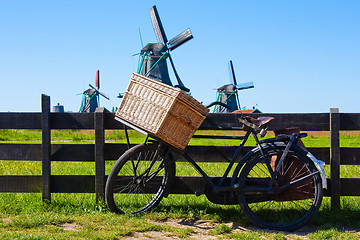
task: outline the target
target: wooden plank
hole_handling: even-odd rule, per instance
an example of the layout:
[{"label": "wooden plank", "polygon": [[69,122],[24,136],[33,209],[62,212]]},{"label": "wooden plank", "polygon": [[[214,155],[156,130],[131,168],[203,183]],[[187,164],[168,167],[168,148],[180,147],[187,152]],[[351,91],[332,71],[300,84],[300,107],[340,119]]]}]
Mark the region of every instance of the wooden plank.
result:
[{"label": "wooden plank", "polygon": [[30,176],[24,175],[0,175],[0,192],[15,192],[30,193],[41,192],[42,182],[42,177],[39,175],[34,175]]},{"label": "wooden plank", "polygon": [[[170,192],[172,194],[193,194],[197,191],[199,192],[203,192],[205,188],[206,181],[201,177],[185,176],[177,176],[175,179],[174,184]],[[343,186],[347,184],[348,184],[349,187],[348,187],[343,190],[342,188],[342,196],[346,194],[348,195],[346,196],[358,196],[360,195],[360,191],[357,190],[360,189],[360,178],[356,179],[346,179],[342,178],[341,181],[341,185]],[[331,196],[331,179],[328,178],[327,181],[328,185],[328,189],[323,189],[324,191],[324,196],[328,196],[327,197]],[[358,188],[351,188],[351,181],[357,182],[355,186]]]},{"label": "wooden plank", "polygon": [[0,113],[0,129],[41,129],[41,113]]},{"label": "wooden plank", "polygon": [[[291,127],[299,127],[303,131],[329,131],[329,113],[299,113],[289,114],[263,113],[261,114],[245,114],[256,118],[262,116],[270,116],[275,117],[270,126],[269,125],[269,130],[274,130]],[[238,120],[242,115],[241,114],[227,113],[210,113],[204,121],[200,128],[201,129],[211,126],[217,126],[230,127],[234,126],[241,127],[241,125]]]},{"label": "wooden plank", "polygon": [[339,110],[336,108],[331,108],[330,111],[330,149],[331,177],[332,181],[331,188],[331,209],[340,209],[340,140],[339,136],[340,124],[340,119]]},{"label": "wooden plank", "polygon": [[340,113],[340,130],[360,130],[360,114],[358,113]]},{"label": "wooden plank", "polygon": [[41,155],[42,153],[41,144],[27,144],[5,143],[0,143],[0,160],[15,160],[28,161],[26,160],[35,161],[41,161]]},{"label": "wooden plank", "polygon": [[205,187],[206,181],[203,177],[183,176],[177,176],[175,179],[173,187],[170,189],[170,193],[173,194],[195,194],[195,192],[203,193],[205,191]]},{"label": "wooden plank", "polygon": [[[189,146],[186,148],[186,152],[197,162],[230,162],[237,148],[237,146]],[[244,147],[243,151],[239,154],[240,158],[245,155],[248,151],[252,149],[254,147]],[[184,157],[178,154],[175,154],[175,160],[181,162],[185,162],[186,160]]]},{"label": "wooden plank", "polygon": [[[63,161],[86,162],[94,162],[94,144],[51,144],[51,161]],[[0,160],[8,160],[31,161],[41,161],[42,148],[42,144],[27,144],[5,143],[0,143]]]},{"label": "wooden plank", "polygon": [[52,161],[72,161],[89,162],[93,162],[95,161],[94,150],[94,144],[52,144],[51,147],[51,157]]},{"label": "wooden plank", "polygon": [[51,188],[53,193],[95,193],[95,176],[93,175],[52,175],[51,178]]},{"label": "wooden plank", "polygon": [[[170,190],[170,194],[195,194],[196,192],[200,193],[204,193],[205,189],[206,181],[203,177],[199,176],[176,176],[175,179],[174,183],[171,189]],[[331,179],[327,179],[328,183],[328,189],[324,189],[324,196],[331,196],[331,190],[330,192],[331,183]],[[349,196],[353,193],[355,197],[356,196],[360,195],[360,192],[356,190],[359,189],[359,188],[355,189],[352,189]],[[158,189],[154,187],[149,186],[147,189],[149,193],[154,193]],[[342,185],[347,183],[350,182],[346,179],[341,179],[342,181]],[[360,183],[360,179],[354,179],[357,183],[357,187]],[[345,194],[349,194],[348,192],[344,192]]]},{"label": "wooden plank", "polygon": [[[91,175],[74,175],[76,176],[68,175],[52,175],[51,178],[51,188],[53,193],[94,193],[95,187],[95,176]],[[0,192],[15,192],[32,193],[41,192],[42,184],[42,175],[0,175]]]},{"label": "wooden plank", "polygon": [[[186,150],[192,158],[198,162],[225,162],[231,158],[233,154],[237,147],[238,146],[187,146]],[[105,146],[105,160],[116,160],[128,149],[126,144],[106,143]],[[187,161],[183,157],[178,154],[175,154],[175,160],[181,162]],[[252,148],[250,147],[245,147],[244,152],[245,153]]]},{"label": "wooden plank", "polygon": [[94,129],[94,113],[51,113],[50,116],[52,129]]},{"label": "wooden plank", "polygon": [[[259,114],[245,114],[256,118],[260,116],[272,116],[276,119],[270,124],[269,130],[275,130],[290,127],[299,127],[303,131],[329,131],[330,127],[329,122],[329,113],[293,113],[289,114],[269,113],[263,113]],[[238,120],[243,114],[225,113],[210,113],[205,120],[199,129],[203,129],[210,126],[219,126],[228,127],[235,126],[242,127]],[[124,129],[121,123],[117,122],[114,118],[115,117],[114,113],[105,113],[105,129]],[[356,115],[350,117],[357,117]],[[359,116],[360,119],[360,113]]]},{"label": "wooden plank", "polygon": [[[54,161],[89,162],[95,162],[94,151],[94,144],[51,144],[51,160]],[[0,145],[0,160],[41,161],[41,144],[24,144],[2,143]],[[237,146],[188,146],[187,151],[197,162],[226,162],[226,158],[224,156],[230,159]],[[105,143],[104,148],[104,156],[105,160],[116,160],[128,149],[126,144],[110,143]],[[360,165],[360,148],[341,148],[341,164],[354,165]],[[317,159],[324,161],[328,164],[330,163],[330,152],[329,148],[323,147],[310,147],[306,149],[311,152]],[[176,161],[185,161],[183,157],[177,156]],[[253,147],[245,147],[244,152],[248,151]]]},{"label": "wooden plank", "polygon": [[354,148],[346,147],[348,148],[342,147],[340,148],[341,164],[342,165],[360,165],[360,148]]},{"label": "wooden plank", "polygon": [[42,127],[42,195],[43,201],[51,201],[51,138],[50,115],[50,97],[43,94],[42,97],[42,113],[41,117]]},{"label": "wooden plank", "polygon": [[291,127],[299,127],[303,131],[329,131],[330,127],[329,120],[329,113],[294,113],[290,114],[271,114],[269,115],[275,117],[268,130],[274,130]]},{"label": "wooden plank", "polygon": [[312,154],[319,160],[323,161],[327,164],[330,164],[330,148],[328,147],[307,147],[307,150]]},{"label": "wooden plank", "polygon": [[[95,193],[95,175],[53,175],[51,178],[51,188],[53,193]],[[40,175],[0,175],[0,192],[36,193],[41,192],[42,179]],[[199,192],[204,191],[205,181],[202,177],[176,176],[173,187],[170,191],[171,194],[193,194],[197,191]],[[341,196],[360,196],[360,178],[340,178],[341,190]],[[328,189],[324,189],[324,196],[331,197],[331,179],[328,179]]]},{"label": "wooden plank", "polygon": [[[204,179],[202,177],[184,176],[176,176],[172,188],[170,189],[170,193],[173,194],[193,194],[196,192],[204,192],[205,183],[206,183]],[[161,184],[162,178],[160,176],[152,178],[152,181],[148,182],[145,188],[140,191],[143,193],[155,193],[159,190],[158,189]],[[117,180],[117,188],[121,188],[119,187],[121,186],[125,187],[129,185],[127,184],[132,181],[133,176],[119,176]],[[77,182],[80,179],[76,179]],[[74,177],[76,176],[71,176]]]},{"label": "wooden plank", "polygon": [[94,115],[95,131],[95,149],[94,153],[95,157],[95,183],[96,201],[101,201],[99,200],[105,201],[105,167],[104,148],[105,141],[104,118],[104,108],[97,108]]},{"label": "wooden plank", "polygon": [[[187,153],[198,162],[225,162],[232,157],[235,150],[236,150],[237,146],[207,146],[191,145],[186,148]],[[126,144],[106,143],[105,146],[105,160],[117,160],[127,149]],[[329,148],[323,147],[310,147],[306,149],[311,152],[317,159],[324,161],[329,165],[330,153]],[[177,161],[182,162],[187,161],[181,156],[175,155]],[[251,149],[254,147],[246,146],[243,151],[245,152],[239,156],[242,156]]]},{"label": "wooden plank", "polygon": [[342,196],[360,196],[360,190],[359,192],[360,186],[360,178],[341,178],[340,181],[340,187],[341,185],[340,191],[341,189],[340,194]]},{"label": "wooden plank", "polygon": [[[127,150],[128,150],[127,144],[109,143],[105,143],[105,160],[116,160]],[[135,145],[131,145],[131,147],[133,146]]]},{"label": "wooden plank", "polygon": [[124,128],[123,124],[116,120],[115,119],[115,113],[104,113],[104,123],[105,129],[124,129]]},{"label": "wooden plank", "polygon": [[[255,117],[261,116],[263,115],[274,116],[275,118],[269,129],[277,129],[296,126],[301,128],[304,131],[329,131],[328,113],[324,113],[308,114],[310,113],[290,114],[267,113],[265,114],[246,114]],[[53,129],[93,129],[93,113],[50,113]],[[41,129],[41,113],[0,113],[0,129]],[[217,126],[231,126],[236,123],[239,126],[237,119],[242,115],[229,113],[210,113],[202,126],[213,126],[214,124]],[[341,123],[340,130],[360,130],[360,113],[340,113]],[[123,125],[114,119],[114,113],[105,113],[105,129],[123,129]]]}]

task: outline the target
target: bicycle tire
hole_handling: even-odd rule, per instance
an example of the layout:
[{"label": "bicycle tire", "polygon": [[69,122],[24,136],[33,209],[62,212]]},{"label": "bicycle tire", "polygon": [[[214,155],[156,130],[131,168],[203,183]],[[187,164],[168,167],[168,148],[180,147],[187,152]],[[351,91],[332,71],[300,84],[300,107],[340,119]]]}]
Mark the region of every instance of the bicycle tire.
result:
[{"label": "bicycle tire", "polygon": [[162,198],[167,195],[175,177],[175,163],[169,153],[164,156],[158,155],[158,144],[141,144],[133,147],[128,150],[117,160],[110,173],[107,180],[105,190],[105,197],[107,205],[112,212],[122,214],[126,213],[135,214],[146,212],[151,210],[158,205]]},{"label": "bicycle tire", "polygon": [[[238,197],[240,205],[244,213],[252,223],[260,227],[280,231],[292,231],[303,226],[313,219],[320,207],[322,201],[323,193],[320,174],[311,160],[300,150],[295,147],[289,151],[276,178],[276,183],[271,183],[270,172],[260,152],[258,152],[249,159],[241,171],[238,180],[240,189],[249,188],[259,188],[263,187],[265,189],[271,186],[275,189],[274,193],[267,191],[262,191],[252,190],[239,192]],[[265,156],[269,161],[271,168],[275,169],[282,153],[284,152],[285,146],[275,146],[264,148]],[[281,191],[275,191],[282,186],[298,179],[298,184],[286,188]],[[301,178],[308,176],[305,180]]]}]

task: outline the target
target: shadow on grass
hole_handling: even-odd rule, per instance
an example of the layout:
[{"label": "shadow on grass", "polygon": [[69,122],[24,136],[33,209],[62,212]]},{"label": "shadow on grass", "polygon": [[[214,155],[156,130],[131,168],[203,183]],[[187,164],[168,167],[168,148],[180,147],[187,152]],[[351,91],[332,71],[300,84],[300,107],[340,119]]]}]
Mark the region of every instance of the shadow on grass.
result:
[{"label": "shadow on grass", "polygon": [[236,222],[243,225],[250,225],[250,223],[246,217],[241,210],[240,206],[234,205],[222,205],[214,204],[210,202],[204,197],[203,201],[175,203],[171,203],[165,202],[160,204],[153,212],[160,213],[164,216],[171,218],[181,218],[189,220],[208,220],[218,222]]},{"label": "shadow on grass", "polygon": [[[170,201],[162,203],[158,207],[154,209],[154,213],[161,213],[167,217],[202,220],[209,220],[219,222],[229,222],[236,223],[244,227],[253,226],[244,214],[239,205],[229,205],[231,206],[212,204],[204,197],[204,199],[195,201],[190,200],[188,201],[179,203]],[[360,198],[354,198],[350,200],[347,198],[342,198],[342,209],[331,209],[329,199],[325,200],[324,203],[317,214],[311,222],[307,224],[305,228],[309,228],[310,233],[319,230],[337,229],[338,231],[355,230],[360,231],[360,208],[358,202],[360,203]]]},{"label": "shadow on grass", "polygon": [[315,225],[320,227],[318,228],[323,230],[335,228],[339,230],[351,228],[355,230],[359,230],[360,228],[360,209],[343,208],[341,209],[332,209],[328,207],[326,207],[321,209],[315,217],[311,223]]}]

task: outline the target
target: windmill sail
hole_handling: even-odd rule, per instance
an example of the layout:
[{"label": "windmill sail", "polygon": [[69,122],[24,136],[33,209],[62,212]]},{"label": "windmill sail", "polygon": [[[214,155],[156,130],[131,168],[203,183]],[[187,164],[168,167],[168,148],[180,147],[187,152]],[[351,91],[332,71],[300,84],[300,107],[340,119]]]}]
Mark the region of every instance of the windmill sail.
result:
[{"label": "windmill sail", "polygon": [[233,83],[236,87],[237,83],[236,78],[235,76],[235,73],[232,60],[230,60],[231,75],[232,77]]},{"label": "windmill sail", "polygon": [[97,89],[100,89],[100,79],[99,70],[96,71],[95,85]]},{"label": "windmill sail", "polygon": [[156,6],[152,6],[154,7],[150,10],[150,13],[153,25],[158,41],[158,42],[162,42],[165,46],[166,45],[168,41],[166,36],[165,33],[164,29],[159,16]]},{"label": "windmill sail", "polygon": [[244,83],[236,85],[237,90],[242,90],[247,89],[254,88],[254,83],[252,82],[247,82],[245,83]]},{"label": "windmill sail", "polygon": [[168,42],[169,48],[171,50],[173,50],[180,46],[186,42],[192,39],[193,37],[192,33],[191,33],[190,29],[188,29],[186,30],[172,39]]}]

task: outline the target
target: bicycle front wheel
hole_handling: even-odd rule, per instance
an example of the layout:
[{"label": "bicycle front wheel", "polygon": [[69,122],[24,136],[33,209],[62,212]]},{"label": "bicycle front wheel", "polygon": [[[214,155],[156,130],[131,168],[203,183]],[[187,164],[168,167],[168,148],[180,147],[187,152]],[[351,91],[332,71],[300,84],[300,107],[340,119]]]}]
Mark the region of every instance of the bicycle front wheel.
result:
[{"label": "bicycle front wheel", "polygon": [[242,170],[239,177],[239,187],[244,190],[239,193],[239,202],[243,211],[250,221],[259,226],[265,228],[282,231],[292,231],[308,223],[315,215],[320,207],[323,193],[320,174],[311,160],[298,149],[292,149],[288,154],[280,168],[275,181],[272,181],[269,166],[273,171],[277,167],[280,158],[285,148],[278,146],[275,146],[264,149],[266,158],[269,164],[268,166],[259,152],[249,159]]},{"label": "bicycle front wheel", "polygon": [[130,213],[134,214],[149,211],[159,204],[162,198],[167,195],[175,176],[175,163],[168,154],[163,155],[159,154],[158,144],[152,144],[150,145],[142,144],[134,147],[125,152],[116,162],[109,175],[106,183],[105,196],[107,204],[111,211],[122,214],[125,213]]}]

